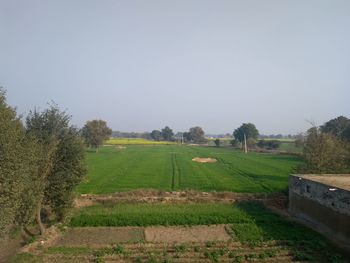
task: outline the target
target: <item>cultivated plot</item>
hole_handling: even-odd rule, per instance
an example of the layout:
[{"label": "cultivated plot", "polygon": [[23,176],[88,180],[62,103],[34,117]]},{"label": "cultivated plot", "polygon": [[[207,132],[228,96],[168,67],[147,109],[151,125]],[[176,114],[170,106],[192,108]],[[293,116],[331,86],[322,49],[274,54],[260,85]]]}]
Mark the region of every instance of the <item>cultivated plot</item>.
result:
[{"label": "cultivated plot", "polygon": [[[89,193],[99,194],[138,189],[178,190],[192,189],[202,191],[227,191],[257,193],[266,193],[284,190],[287,186],[288,176],[293,168],[300,163],[300,159],[295,156],[271,154],[251,153],[245,154],[239,151],[225,148],[167,145],[169,146],[129,146],[122,148],[111,146],[102,148],[100,152],[88,152],[88,164],[89,172],[85,182],[79,186],[78,192],[82,194]],[[203,158],[214,158],[216,162],[203,163],[191,161],[196,157]]]}]

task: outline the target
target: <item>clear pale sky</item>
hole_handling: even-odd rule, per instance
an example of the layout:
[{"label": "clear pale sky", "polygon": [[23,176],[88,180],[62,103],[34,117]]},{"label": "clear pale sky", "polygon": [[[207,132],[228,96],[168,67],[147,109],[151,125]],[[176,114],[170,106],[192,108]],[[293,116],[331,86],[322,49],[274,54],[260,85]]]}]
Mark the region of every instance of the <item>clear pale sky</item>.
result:
[{"label": "clear pale sky", "polygon": [[350,116],[350,1],[328,0],[243,0],[239,1],[229,0],[160,0],[156,1],[112,0],[0,0],[0,83],[7,91],[8,103],[17,107],[19,113],[25,114],[35,106],[43,108],[51,99],[72,115],[74,124],[81,127],[86,120],[98,118],[105,119],[113,130],[130,131],[148,131],[168,125],[177,132],[196,125],[202,126],[207,133],[230,133],[243,122],[253,122],[262,133],[297,133],[309,128],[308,119],[320,124],[339,115]]}]

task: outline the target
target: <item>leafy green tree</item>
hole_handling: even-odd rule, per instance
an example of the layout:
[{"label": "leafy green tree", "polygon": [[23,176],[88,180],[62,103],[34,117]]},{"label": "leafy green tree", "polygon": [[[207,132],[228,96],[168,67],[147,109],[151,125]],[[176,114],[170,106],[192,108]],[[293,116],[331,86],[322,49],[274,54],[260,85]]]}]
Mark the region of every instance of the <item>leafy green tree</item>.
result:
[{"label": "leafy green tree", "polygon": [[0,237],[8,232],[12,226],[26,226],[34,217],[37,200],[37,194],[36,190],[38,164],[37,151],[37,143],[31,138],[26,136],[24,128],[20,120],[17,116],[15,110],[6,104],[5,92],[0,87]]},{"label": "leafy green tree", "polygon": [[22,183],[21,182],[21,168],[19,156],[22,150],[21,143],[23,140],[24,134],[24,130],[20,121],[17,117],[15,110],[6,104],[5,93],[1,88],[0,93],[0,187],[0,232],[2,235],[8,232],[12,223],[14,222],[17,209],[19,205],[18,197],[20,196]]},{"label": "leafy green tree", "polygon": [[347,162],[347,151],[345,146],[340,139],[333,135],[328,133],[322,133],[320,129],[316,127],[312,127],[314,128],[309,129],[307,135],[304,145],[303,154],[305,164],[301,166],[297,169],[297,172],[304,173],[314,173],[318,174],[327,173],[342,173],[349,172],[349,168]]},{"label": "leafy green tree", "polygon": [[195,143],[201,143],[206,142],[204,135],[205,134],[202,128],[198,126],[197,126],[189,129],[189,135],[190,141],[193,141]]},{"label": "leafy green tree", "polygon": [[217,148],[218,147],[220,146],[220,138],[219,140],[218,138],[214,140],[214,142]]},{"label": "leafy green tree", "polygon": [[187,142],[188,142],[192,141],[192,138],[190,132],[184,132],[183,135],[184,141]]},{"label": "leafy green tree", "polygon": [[86,173],[85,160],[85,152],[83,140],[81,138],[77,129],[72,127],[67,127],[59,134],[59,143],[56,150],[56,160],[51,173],[48,177],[47,183],[44,194],[45,204],[49,205],[56,215],[58,220],[62,220],[66,214],[68,210],[72,207],[75,187],[81,182],[83,177]]},{"label": "leafy green tree", "polygon": [[166,141],[172,141],[174,136],[173,130],[167,126],[165,127],[161,130],[161,132],[162,138]]},{"label": "leafy green tree", "polygon": [[151,133],[151,138],[155,141],[160,141],[162,139],[162,135],[161,131],[157,130],[153,130]]},{"label": "leafy green tree", "polygon": [[321,132],[325,133],[329,133],[339,138],[339,139],[346,140],[350,142],[350,119],[347,118],[343,116],[338,117],[330,120],[320,127]]},{"label": "leafy green tree", "polygon": [[58,107],[54,105],[41,112],[35,110],[31,112],[26,119],[27,134],[35,137],[40,146],[40,161],[38,171],[38,180],[42,182],[41,187],[38,191],[39,200],[37,204],[36,218],[42,234],[45,230],[41,216],[42,206],[48,206],[55,214],[58,219],[62,219],[67,209],[71,205],[73,191],[75,187],[81,180],[85,174],[84,161],[84,149],[82,141],[77,130],[69,125],[70,117],[66,113],[61,111]]},{"label": "leafy green tree", "polygon": [[56,158],[56,152],[59,142],[59,134],[64,128],[68,126],[69,120],[69,116],[62,112],[55,106],[51,106],[50,108],[42,112],[37,111],[36,109],[30,112],[26,119],[26,124],[27,134],[34,137],[38,142],[38,146],[40,147],[39,154],[40,161],[38,170],[38,181],[41,182],[38,191],[38,198],[36,214],[36,220],[40,229],[41,234],[45,233],[45,228],[42,222],[41,214],[44,203],[44,193],[47,183],[49,175],[52,173]]},{"label": "leafy green tree", "polygon": [[106,140],[111,136],[112,132],[112,131],[107,125],[106,121],[100,120],[93,120],[91,121],[87,121],[85,125],[82,129],[82,135],[87,145],[94,148],[98,151],[98,149],[103,143]]},{"label": "leafy green tree", "polygon": [[233,135],[235,139],[242,143],[243,141],[244,143],[244,133],[246,137],[246,140],[251,139],[257,140],[259,133],[257,129],[254,124],[250,123],[243,123],[240,127],[234,130]]},{"label": "leafy green tree", "polygon": [[22,230],[26,230],[25,234],[29,233],[27,226],[32,223],[35,217],[37,206],[40,200],[42,187],[44,183],[38,175],[39,174],[40,160],[40,148],[36,139],[31,136],[26,135],[25,139],[22,142],[23,150],[20,155],[22,166],[23,164],[23,171],[21,181],[22,186],[22,190],[19,196],[19,206],[16,213],[15,221],[15,225],[20,227]]}]

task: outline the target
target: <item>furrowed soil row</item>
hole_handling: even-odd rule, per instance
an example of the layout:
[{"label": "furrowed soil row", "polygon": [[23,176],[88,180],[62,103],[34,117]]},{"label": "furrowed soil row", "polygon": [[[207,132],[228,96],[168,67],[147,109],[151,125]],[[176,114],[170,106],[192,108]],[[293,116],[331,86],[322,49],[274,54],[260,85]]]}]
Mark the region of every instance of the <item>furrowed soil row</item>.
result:
[{"label": "furrowed soil row", "polygon": [[236,246],[236,241],[231,244],[227,243],[214,244],[208,247],[208,244],[199,243],[185,244],[156,244],[158,243],[120,244],[124,249],[115,252],[115,254],[103,254],[103,249],[93,251],[87,252],[83,254],[63,254],[57,253],[51,254],[47,252],[43,255],[45,262],[236,262],[233,260],[241,260],[238,262],[290,262],[294,260],[287,247],[271,246],[251,248],[242,246]]}]

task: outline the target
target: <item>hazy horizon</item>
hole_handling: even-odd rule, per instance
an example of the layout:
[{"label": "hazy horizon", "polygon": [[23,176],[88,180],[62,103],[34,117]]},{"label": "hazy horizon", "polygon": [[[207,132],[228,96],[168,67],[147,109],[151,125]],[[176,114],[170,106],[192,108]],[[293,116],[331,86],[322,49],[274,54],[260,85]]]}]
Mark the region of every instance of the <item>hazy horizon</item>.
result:
[{"label": "hazy horizon", "polygon": [[43,108],[52,100],[74,117],[71,122],[81,128],[88,119],[105,119],[114,131],[143,132],[162,128],[167,125],[175,131],[184,131],[194,126],[201,126],[207,134],[219,134],[230,133],[243,123],[253,122],[262,134],[294,134],[305,131],[310,127],[309,120],[319,125],[340,115],[350,117],[350,1],[299,0],[280,1],[276,0],[260,1],[207,1],[203,0],[157,1],[132,0],[128,1],[88,1],[0,0],[0,86],[7,90],[8,104],[17,107],[18,114],[26,114],[35,107]]}]

